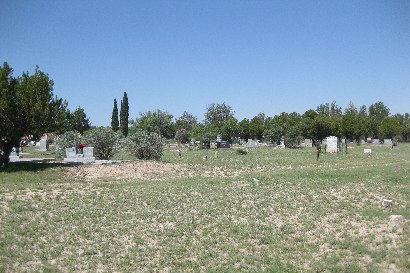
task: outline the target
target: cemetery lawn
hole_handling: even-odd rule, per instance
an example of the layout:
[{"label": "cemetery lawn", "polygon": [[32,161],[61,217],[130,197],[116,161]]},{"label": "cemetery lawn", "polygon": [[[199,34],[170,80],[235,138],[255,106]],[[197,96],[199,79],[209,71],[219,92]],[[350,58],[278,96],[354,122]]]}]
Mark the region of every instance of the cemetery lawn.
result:
[{"label": "cemetery lawn", "polygon": [[[0,173],[0,272],[262,272],[410,272],[410,144],[401,144],[392,150],[385,146],[372,147],[371,157],[362,154],[364,146],[350,146],[347,154],[322,154],[317,163],[315,148],[290,149],[253,148],[245,155],[238,154],[235,149],[218,150],[217,158],[214,150],[183,150],[181,159],[173,150],[166,150],[162,162],[127,162],[115,165],[89,166],[70,166],[39,164],[15,164]],[[407,220],[404,229],[391,227],[388,217],[393,214],[403,215]],[[381,210],[382,198],[394,199],[394,212]]]}]

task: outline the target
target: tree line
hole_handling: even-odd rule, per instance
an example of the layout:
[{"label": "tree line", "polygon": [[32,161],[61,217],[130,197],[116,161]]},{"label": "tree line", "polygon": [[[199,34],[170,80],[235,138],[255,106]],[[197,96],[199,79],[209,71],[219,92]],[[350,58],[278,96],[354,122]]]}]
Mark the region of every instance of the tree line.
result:
[{"label": "tree line", "polygon": [[232,142],[237,136],[243,139],[258,139],[278,143],[283,139],[288,147],[295,145],[303,139],[307,138],[318,142],[330,135],[347,138],[355,142],[368,137],[395,139],[399,141],[410,141],[410,118],[408,113],[391,115],[390,110],[383,102],[379,101],[368,106],[363,105],[357,108],[352,102],[344,109],[334,102],[321,104],[315,109],[310,109],[301,114],[295,112],[289,113],[283,112],[270,118],[267,114],[261,113],[250,119],[246,118],[238,120],[232,107],[224,103],[214,103],[207,106],[203,122],[198,122],[197,116],[185,111],[181,116],[174,120],[172,115],[165,111],[157,110],[141,113],[138,118],[130,120],[130,133],[140,130],[159,133],[164,138],[174,138],[180,142],[185,143],[193,139],[200,141],[214,141],[218,135],[224,140]]}]

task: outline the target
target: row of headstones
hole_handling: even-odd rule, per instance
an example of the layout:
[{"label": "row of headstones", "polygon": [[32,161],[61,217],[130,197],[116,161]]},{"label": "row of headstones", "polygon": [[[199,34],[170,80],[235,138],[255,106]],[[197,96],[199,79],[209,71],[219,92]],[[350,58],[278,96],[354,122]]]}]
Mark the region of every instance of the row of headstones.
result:
[{"label": "row of headstones", "polygon": [[[366,140],[362,139],[361,142],[361,144],[373,144],[377,145],[381,144],[380,139],[376,139],[368,138]],[[393,145],[393,143],[392,139],[384,139],[383,144],[388,145]]]},{"label": "row of headstones", "polygon": [[78,149],[74,148],[76,147],[72,147],[70,148],[66,148],[65,150],[66,154],[66,158],[64,158],[64,163],[90,163],[95,162],[94,151],[94,147],[85,147]]}]

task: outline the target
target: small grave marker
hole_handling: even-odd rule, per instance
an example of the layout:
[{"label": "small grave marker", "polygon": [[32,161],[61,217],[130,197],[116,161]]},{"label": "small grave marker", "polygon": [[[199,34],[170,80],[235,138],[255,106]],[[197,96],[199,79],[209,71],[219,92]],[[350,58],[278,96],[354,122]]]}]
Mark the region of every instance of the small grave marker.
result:
[{"label": "small grave marker", "polygon": [[392,139],[384,139],[384,144],[387,145],[392,146],[393,144]]},{"label": "small grave marker", "polygon": [[369,154],[369,156],[372,152],[373,151],[369,148],[365,148],[364,150],[364,154]]}]

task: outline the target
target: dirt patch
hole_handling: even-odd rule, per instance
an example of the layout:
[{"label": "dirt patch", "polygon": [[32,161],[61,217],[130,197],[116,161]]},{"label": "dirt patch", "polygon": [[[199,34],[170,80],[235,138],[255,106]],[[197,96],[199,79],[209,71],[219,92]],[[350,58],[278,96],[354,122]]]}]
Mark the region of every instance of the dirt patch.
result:
[{"label": "dirt patch", "polygon": [[169,178],[189,177],[195,175],[195,169],[189,166],[179,164],[158,162],[154,161],[140,161],[138,162],[130,162],[107,165],[84,165],[68,168],[66,175],[69,177],[82,177],[88,180],[92,180],[100,178],[107,178],[119,180],[126,179],[155,180],[160,180],[166,177]]},{"label": "dirt patch", "polygon": [[67,169],[66,176],[73,178],[84,178],[88,180],[92,180],[102,178],[106,178],[118,180],[136,179],[143,180],[158,180],[197,176],[202,177],[237,177],[250,171],[245,168],[238,170],[234,170],[222,167],[197,165],[193,165],[169,163],[154,161],[138,161],[134,162],[125,162],[113,164],[95,165],[81,165],[72,167]]}]

